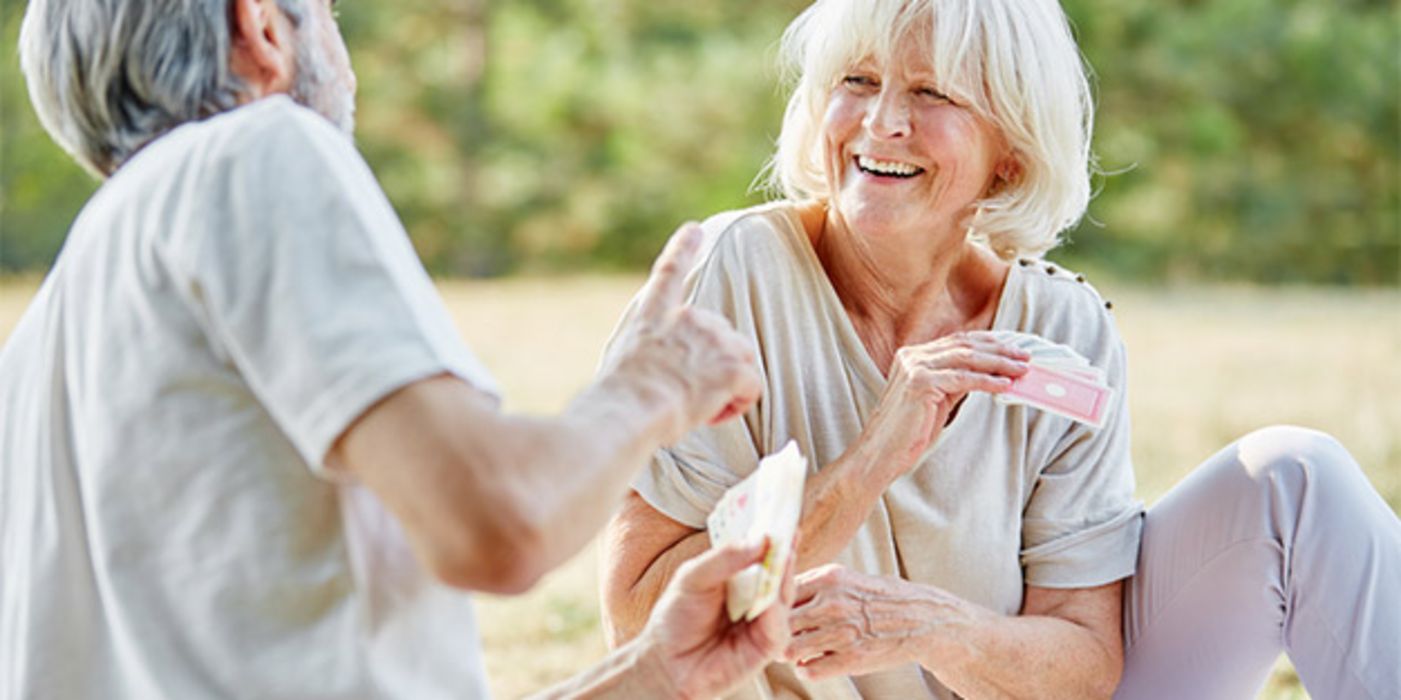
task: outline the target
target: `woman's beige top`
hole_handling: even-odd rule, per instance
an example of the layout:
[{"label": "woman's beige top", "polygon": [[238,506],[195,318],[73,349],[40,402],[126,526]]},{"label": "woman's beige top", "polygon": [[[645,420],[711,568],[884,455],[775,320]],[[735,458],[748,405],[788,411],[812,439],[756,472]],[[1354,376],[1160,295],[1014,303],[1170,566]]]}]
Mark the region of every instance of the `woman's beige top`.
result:
[{"label": "woman's beige top", "polygon": [[[837,561],[853,569],[928,584],[1007,615],[1019,612],[1025,584],[1054,588],[1092,587],[1124,578],[1134,573],[1143,506],[1135,500],[1125,396],[1125,360],[1123,346],[1102,298],[1076,276],[1042,261],[1011,265],[992,328],[1029,332],[1071,346],[1104,371],[1117,396],[1104,428],[1096,429],[1024,406],[1002,406],[985,393],[972,393],[916,468],[891,486]],[[877,405],[886,380],[865,350],[815,254],[791,203],[779,203],[715,217],[706,223],[708,250],[689,279],[691,303],[723,314],[753,340],[765,385],[762,400],[741,419],[694,431],[672,448],[661,451],[633,486],[649,504],[675,520],[699,529],[724,491],[752,472],[760,458],[796,439],[814,471],[836,460],[856,438]],[[931,675],[913,664],[863,676],[805,684],[788,667],[775,664],[742,697],[889,698],[953,698]]]}]

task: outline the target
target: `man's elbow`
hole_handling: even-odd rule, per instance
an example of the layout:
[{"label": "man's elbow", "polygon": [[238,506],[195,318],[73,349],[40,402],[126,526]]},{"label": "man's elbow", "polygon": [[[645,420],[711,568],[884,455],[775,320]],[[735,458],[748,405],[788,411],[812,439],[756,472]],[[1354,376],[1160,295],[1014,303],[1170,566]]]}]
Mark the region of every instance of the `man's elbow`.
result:
[{"label": "man's elbow", "polygon": [[533,588],[545,572],[542,567],[535,564],[528,555],[523,556],[516,552],[505,552],[493,557],[467,557],[437,560],[431,564],[431,572],[436,579],[448,586],[460,589],[503,595],[520,595]]},{"label": "man's elbow", "polygon": [[460,525],[459,533],[464,533],[432,549],[427,563],[431,574],[444,584],[455,588],[505,595],[519,595],[533,588],[549,569],[543,529],[529,519],[501,513],[499,509],[489,521],[478,518]]}]

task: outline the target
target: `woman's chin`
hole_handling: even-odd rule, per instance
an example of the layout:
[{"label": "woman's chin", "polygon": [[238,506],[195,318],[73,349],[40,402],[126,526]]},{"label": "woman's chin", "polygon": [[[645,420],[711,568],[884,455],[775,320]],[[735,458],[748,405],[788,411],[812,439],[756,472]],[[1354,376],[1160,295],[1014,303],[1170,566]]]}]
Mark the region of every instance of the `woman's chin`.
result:
[{"label": "woman's chin", "polygon": [[851,231],[861,236],[870,238],[895,236],[929,227],[929,216],[921,217],[915,212],[906,211],[905,208],[882,202],[867,202],[850,207],[841,207],[842,217]]}]

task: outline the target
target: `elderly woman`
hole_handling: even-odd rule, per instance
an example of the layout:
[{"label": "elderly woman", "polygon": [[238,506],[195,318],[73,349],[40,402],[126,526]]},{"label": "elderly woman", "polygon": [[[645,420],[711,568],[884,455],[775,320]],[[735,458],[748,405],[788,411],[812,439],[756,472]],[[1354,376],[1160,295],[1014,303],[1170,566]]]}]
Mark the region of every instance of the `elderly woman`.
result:
[{"label": "elderly woman", "polygon": [[[605,621],[614,644],[635,634],[676,567],[708,548],[704,519],[725,490],[753,471],[759,459],[795,439],[811,462],[798,541],[800,585],[787,664],[771,666],[751,690],[758,697],[1109,697],[1240,698],[1257,690],[1282,648],[1290,653],[1306,686],[1319,697],[1397,697],[1401,651],[1401,527],[1344,449],[1322,434],[1283,427],[1256,432],[1215,456],[1146,514],[1133,496],[1123,348],[1108,305],[1082,277],[1037,259],[1083,214],[1090,196],[1092,103],[1083,66],[1065,17],[1054,0],[818,0],[785,34],[784,53],[800,77],[788,107],[771,174],[789,199],[708,221],[709,251],[689,279],[691,300],[728,317],[755,345],[766,386],[763,399],[739,421],[698,430],[655,457],[610,527],[605,543]],[[1116,397],[1101,428],[992,398],[1028,370],[1028,356],[989,331],[1018,331],[1068,345],[1103,371]]]}]

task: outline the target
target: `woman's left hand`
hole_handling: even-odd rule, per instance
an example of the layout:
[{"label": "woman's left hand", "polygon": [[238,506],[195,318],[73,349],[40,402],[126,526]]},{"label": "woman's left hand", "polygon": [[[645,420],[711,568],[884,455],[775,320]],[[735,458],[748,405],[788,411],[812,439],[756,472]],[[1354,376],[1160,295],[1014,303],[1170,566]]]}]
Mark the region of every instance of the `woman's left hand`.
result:
[{"label": "woman's left hand", "polygon": [[921,659],[936,641],[935,632],[959,617],[958,601],[940,590],[898,579],[861,573],[833,564],[806,571],[797,578],[797,602],[790,615],[790,627],[793,637],[784,656],[810,678],[869,673]]}]

